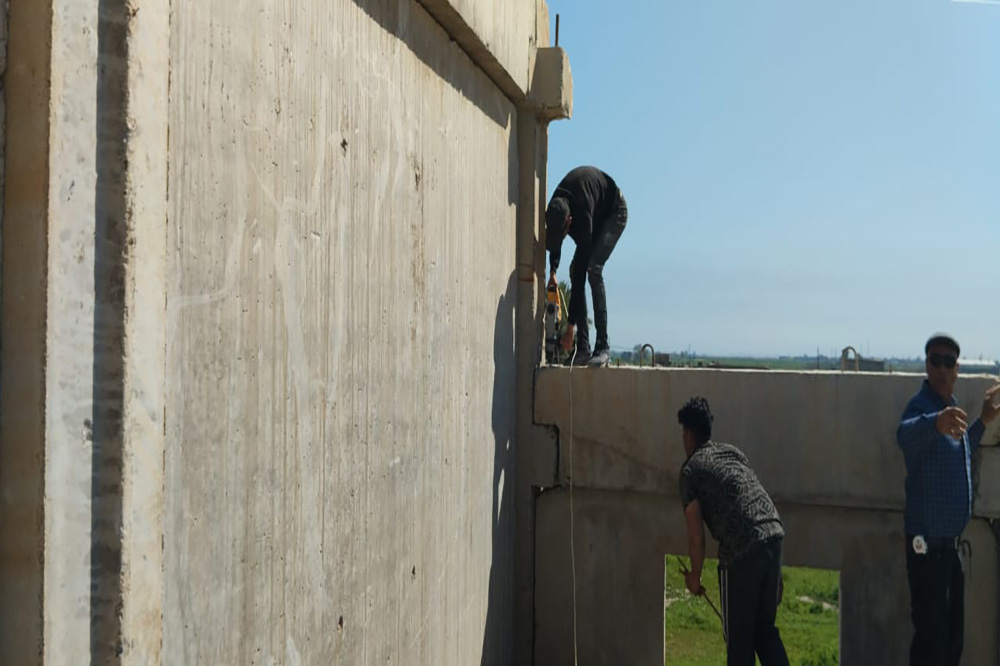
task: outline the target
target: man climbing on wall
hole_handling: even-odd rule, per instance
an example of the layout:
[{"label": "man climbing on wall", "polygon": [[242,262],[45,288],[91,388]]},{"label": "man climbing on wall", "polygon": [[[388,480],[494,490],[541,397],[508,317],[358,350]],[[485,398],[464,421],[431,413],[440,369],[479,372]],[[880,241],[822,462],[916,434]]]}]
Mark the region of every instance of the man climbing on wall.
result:
[{"label": "man climbing on wall", "polygon": [[[563,348],[568,351],[572,349],[575,335],[576,354],[570,357],[575,365],[605,365],[609,359],[609,345],[607,329],[607,308],[603,270],[627,223],[627,209],[625,200],[613,179],[595,167],[578,167],[569,172],[556,188],[546,210],[546,244],[550,257],[549,287],[555,286],[563,240],[568,235],[575,241],[576,249],[570,267],[571,292],[568,313],[569,324],[561,341]],[[585,283],[585,275],[589,278],[593,298],[596,341],[591,353]]]},{"label": "man climbing on wall", "polygon": [[774,504],[751,468],[745,455],[733,445],[711,441],[713,417],[706,399],[694,396],[678,411],[678,420],[682,428],[682,439],[687,458],[680,472],[680,492],[686,520],[691,568],[685,575],[687,590],[696,595],[706,594],[701,582],[705,551],[705,522],[718,543],[720,599],[728,666],[753,666],[757,655],[762,666],[789,666],[788,658],[775,623],[776,612],[782,596],[781,571],[783,527]]},{"label": "man climbing on wall", "polygon": [[925,344],[925,367],[927,378],[905,409],[897,430],[897,441],[903,452],[906,469],[904,521],[907,572],[911,598],[911,614],[914,630],[910,651],[910,666],[958,666],[963,648],[964,626],[964,579],[959,551],[959,538],[971,518],[972,488],[972,456],[980,443],[986,427],[1000,412],[1000,405],[993,403],[1000,392],[1000,384],[986,390],[980,417],[970,424],[966,412],[959,407],[953,393],[958,374],[960,346],[950,335],[936,333]]}]

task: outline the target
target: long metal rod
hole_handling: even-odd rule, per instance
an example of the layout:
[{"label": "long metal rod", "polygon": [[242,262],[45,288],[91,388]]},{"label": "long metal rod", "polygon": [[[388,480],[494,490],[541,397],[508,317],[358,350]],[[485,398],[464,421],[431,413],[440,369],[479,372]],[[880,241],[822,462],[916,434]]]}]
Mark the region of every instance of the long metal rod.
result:
[{"label": "long metal rod", "polygon": [[560,16],[557,12],[556,18],[555,41],[555,46],[557,47],[559,46],[560,24]]},{"label": "long metal rod", "polygon": [[[701,596],[709,605],[719,618],[724,623],[721,613],[719,611],[708,597],[706,593],[703,591],[697,596]],[[677,555],[677,559],[680,565],[681,574],[682,572],[685,576],[690,572],[683,560]]]}]

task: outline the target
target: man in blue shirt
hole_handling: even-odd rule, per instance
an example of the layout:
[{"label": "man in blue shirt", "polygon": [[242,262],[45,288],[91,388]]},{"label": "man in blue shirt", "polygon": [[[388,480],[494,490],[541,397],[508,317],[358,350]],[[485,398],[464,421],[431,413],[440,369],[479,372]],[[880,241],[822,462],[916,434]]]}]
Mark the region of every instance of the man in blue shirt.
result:
[{"label": "man in blue shirt", "polygon": [[1000,385],[995,385],[986,391],[981,416],[969,425],[967,413],[957,406],[953,391],[958,374],[959,345],[951,336],[936,333],[925,345],[927,379],[905,409],[897,430],[897,441],[903,451],[907,473],[905,485],[906,499],[904,517],[908,581],[911,595],[911,615],[915,630],[910,651],[910,666],[958,666],[962,651],[964,627],[964,579],[958,551],[958,539],[971,518],[972,492],[971,459],[983,436],[986,425],[1000,413],[1000,405],[994,404]]}]

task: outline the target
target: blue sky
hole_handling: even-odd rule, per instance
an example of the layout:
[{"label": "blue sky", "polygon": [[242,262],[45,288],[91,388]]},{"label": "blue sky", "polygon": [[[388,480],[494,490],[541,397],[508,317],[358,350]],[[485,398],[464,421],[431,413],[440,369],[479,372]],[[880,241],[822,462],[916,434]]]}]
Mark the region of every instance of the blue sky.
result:
[{"label": "blue sky", "polygon": [[[650,341],[658,350],[751,355],[836,353],[849,344],[872,356],[916,356],[930,332],[947,329],[963,344],[963,356],[1000,358],[1000,53],[1000,5],[942,0],[644,0],[640,1],[548,0],[553,32],[556,12],[561,14],[560,45],[568,51],[574,78],[574,117],[550,125],[548,195],[568,169],[580,164],[597,165],[617,180],[629,203],[629,225],[606,267],[611,345],[617,348]],[[568,279],[566,260],[558,277]]]}]

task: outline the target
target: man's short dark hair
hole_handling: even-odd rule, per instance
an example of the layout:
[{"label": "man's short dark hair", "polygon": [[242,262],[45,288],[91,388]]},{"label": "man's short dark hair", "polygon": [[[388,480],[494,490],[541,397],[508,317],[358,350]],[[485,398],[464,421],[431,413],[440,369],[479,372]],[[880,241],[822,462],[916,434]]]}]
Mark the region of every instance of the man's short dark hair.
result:
[{"label": "man's short dark hair", "polygon": [[956,356],[960,356],[960,347],[956,340],[951,336],[945,333],[936,333],[929,338],[925,346],[925,355],[929,353],[930,348],[937,345],[942,345],[947,346],[954,350]]},{"label": "man's short dark hair", "polygon": [[678,412],[678,422],[682,427],[691,431],[698,445],[711,439],[713,418],[708,401],[699,395],[691,398]]},{"label": "man's short dark hair", "polygon": [[556,233],[561,239],[563,234],[563,229],[566,219],[571,213],[570,207],[568,201],[562,197],[554,197],[550,202],[546,211],[546,230],[549,235]]}]

